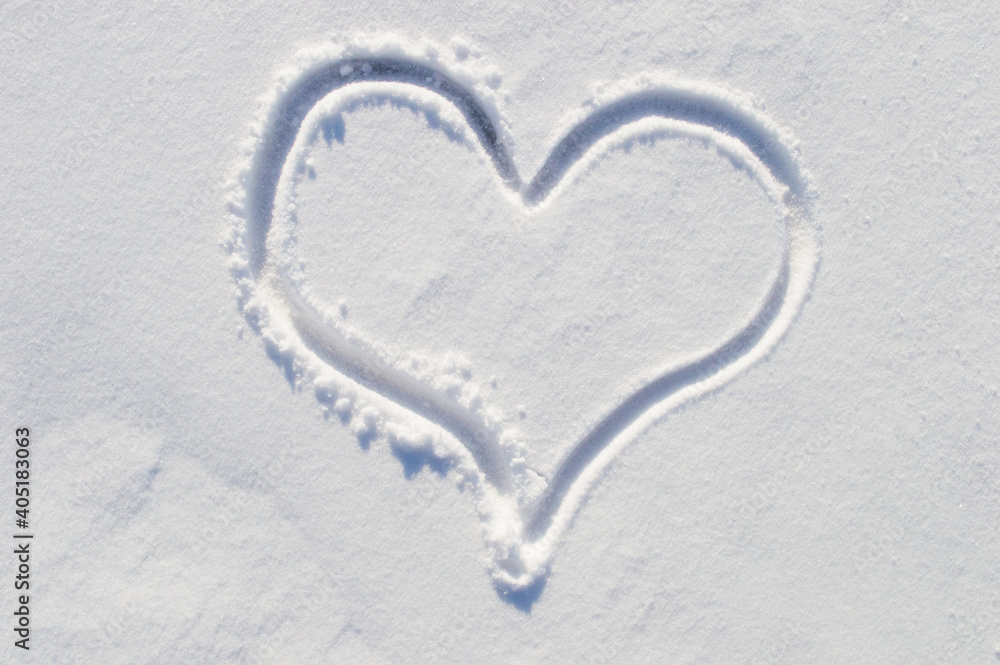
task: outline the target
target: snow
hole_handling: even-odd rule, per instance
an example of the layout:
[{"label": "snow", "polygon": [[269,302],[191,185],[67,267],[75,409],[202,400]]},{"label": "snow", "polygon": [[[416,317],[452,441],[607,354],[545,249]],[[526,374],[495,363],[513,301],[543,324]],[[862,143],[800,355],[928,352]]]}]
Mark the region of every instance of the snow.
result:
[{"label": "snow", "polygon": [[[770,3],[396,6],[369,1],[350,8],[319,5],[79,7],[57,2],[4,8],[4,175],[2,410],[9,428],[32,428],[32,654],[6,645],[0,662],[615,662],[996,662],[1000,649],[997,279],[995,55],[992,6],[843,5],[789,10]],[[0,576],[13,579],[13,556],[4,556]]]}]

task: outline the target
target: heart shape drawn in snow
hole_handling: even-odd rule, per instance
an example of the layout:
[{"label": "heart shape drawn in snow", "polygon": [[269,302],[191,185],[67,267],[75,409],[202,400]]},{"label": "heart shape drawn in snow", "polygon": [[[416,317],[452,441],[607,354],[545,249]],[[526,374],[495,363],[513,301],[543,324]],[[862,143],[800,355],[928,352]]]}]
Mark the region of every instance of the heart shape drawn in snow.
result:
[{"label": "heart shape drawn in snow", "polygon": [[[506,128],[490,84],[496,77],[464,64],[443,49],[425,43],[412,45],[391,36],[320,47],[300,53],[294,66],[280,75],[277,86],[264,106],[229,192],[230,232],[226,242],[243,314],[298,385],[312,385],[321,404],[338,411],[360,437],[384,437],[397,450],[443,461],[475,498],[495,586],[503,595],[531,594],[543,585],[556,546],[598,478],[614,457],[652,423],[685,403],[717,389],[771,351],[785,334],[806,301],[818,264],[818,244],[808,205],[812,194],[789,135],[739,95],[710,85],[648,75],[635,78],[600,96],[567,123],[567,128],[532,181],[523,183],[507,150]],[[340,315],[312,298],[295,253],[295,187],[306,166],[306,152],[319,132],[331,132],[331,121],[372,95],[421,110],[447,131],[476,145],[492,164],[503,187],[526,209],[544,207],[573,175],[622,140],[650,134],[694,138],[709,145],[756,181],[781,212],[785,243],[777,276],[758,306],[732,336],[713,347],[668,366],[607,413],[572,446],[540,492],[529,493],[523,446],[504,424],[465,392],[444,391],[432,374],[415,372],[411,361],[346,325]]]}]

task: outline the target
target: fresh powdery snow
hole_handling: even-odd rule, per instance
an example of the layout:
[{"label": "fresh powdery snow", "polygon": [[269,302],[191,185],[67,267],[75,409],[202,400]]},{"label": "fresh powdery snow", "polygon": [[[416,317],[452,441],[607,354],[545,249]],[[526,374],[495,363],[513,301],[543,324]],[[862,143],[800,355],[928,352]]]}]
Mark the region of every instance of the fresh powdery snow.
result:
[{"label": "fresh powdery snow", "polygon": [[0,8],[4,119],[2,360],[6,555],[0,556],[6,636],[0,663],[789,663],[995,663],[1000,661],[1000,172],[999,9],[989,5],[707,3],[477,4],[168,3],[79,5],[55,0]]}]

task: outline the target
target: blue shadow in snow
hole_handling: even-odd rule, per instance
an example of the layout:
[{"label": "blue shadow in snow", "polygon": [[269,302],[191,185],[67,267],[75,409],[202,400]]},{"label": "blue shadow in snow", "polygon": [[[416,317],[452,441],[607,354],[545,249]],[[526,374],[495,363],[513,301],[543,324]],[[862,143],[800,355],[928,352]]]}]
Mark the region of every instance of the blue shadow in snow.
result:
[{"label": "blue shadow in snow", "polygon": [[533,606],[540,598],[547,582],[547,575],[543,575],[529,586],[522,589],[512,590],[497,586],[496,589],[499,596],[503,601],[511,605],[520,611],[530,615]]}]

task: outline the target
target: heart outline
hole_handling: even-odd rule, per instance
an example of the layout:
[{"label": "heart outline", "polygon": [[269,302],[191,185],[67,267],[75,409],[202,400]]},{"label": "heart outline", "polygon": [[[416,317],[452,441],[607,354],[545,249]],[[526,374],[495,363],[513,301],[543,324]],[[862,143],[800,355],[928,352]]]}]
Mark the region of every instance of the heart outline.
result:
[{"label": "heart outline", "polygon": [[[646,78],[612,91],[574,119],[530,183],[523,183],[506,148],[502,115],[482,100],[489,92],[458,65],[391,37],[326,47],[304,53],[297,67],[284,75],[264,107],[229,193],[231,269],[240,291],[240,309],[274,354],[299,381],[312,379],[320,396],[324,365],[357,384],[377,410],[404,421],[414,415],[445,430],[469,453],[462,479],[475,487],[496,588],[506,594],[543,584],[557,544],[601,474],[622,449],[647,428],[680,405],[718,389],[773,349],[801,311],[818,267],[818,246],[810,210],[811,190],[788,134],[736,94],[708,84]],[[274,217],[282,181],[310,113],[340,89],[378,83],[422,89],[442,99],[458,111],[490,159],[500,180],[529,207],[543,206],[593,150],[623,128],[658,117],[681,134],[708,140],[724,155],[750,172],[781,207],[786,236],[780,273],[750,320],[720,345],[672,364],[603,417],[563,458],[543,496],[527,519],[507,499],[512,491],[495,435],[469,412],[332,330],[330,321],[300,294],[286,273],[269,265]],[[432,443],[448,446],[447,436]]]}]

